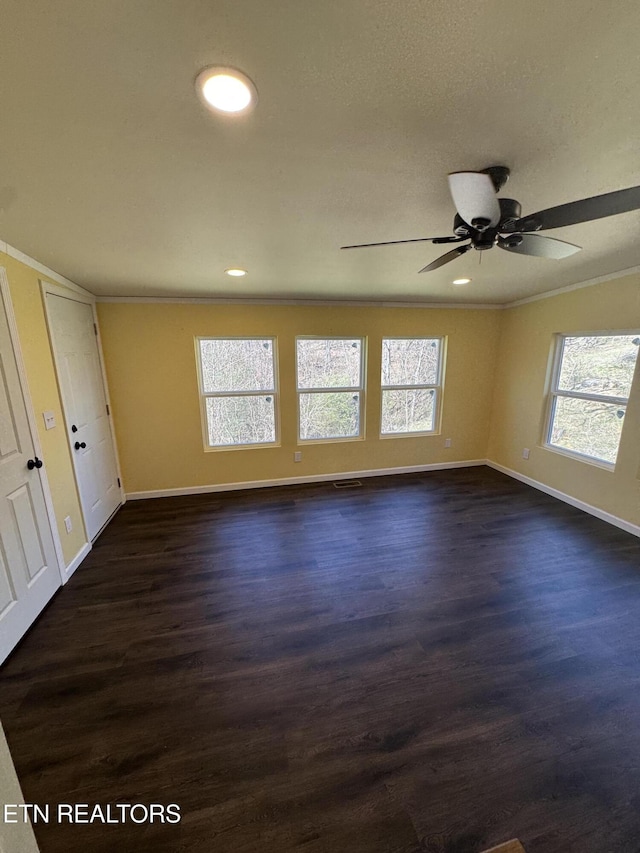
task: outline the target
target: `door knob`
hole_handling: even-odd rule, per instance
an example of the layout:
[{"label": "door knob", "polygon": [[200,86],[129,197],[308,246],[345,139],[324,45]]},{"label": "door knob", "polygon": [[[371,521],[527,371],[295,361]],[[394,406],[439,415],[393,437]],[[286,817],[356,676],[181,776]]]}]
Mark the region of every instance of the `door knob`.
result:
[{"label": "door knob", "polygon": [[74,446],[76,450],[82,449],[86,448],[86,443],[84,442],[80,442],[76,441]]},{"label": "door knob", "polygon": [[27,461],[27,468],[32,471],[34,468],[39,469],[43,467],[43,462],[37,457],[34,458]]},{"label": "door knob", "polygon": [[71,431],[74,433],[76,433],[78,430],[77,426],[74,423],[71,427]]}]

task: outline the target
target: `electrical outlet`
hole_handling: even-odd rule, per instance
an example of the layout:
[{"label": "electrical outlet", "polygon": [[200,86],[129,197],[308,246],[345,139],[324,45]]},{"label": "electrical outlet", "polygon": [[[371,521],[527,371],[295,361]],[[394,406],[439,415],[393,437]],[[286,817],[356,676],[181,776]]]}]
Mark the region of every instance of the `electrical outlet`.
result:
[{"label": "electrical outlet", "polygon": [[301,462],[302,460],[302,452],[300,451],[296,451],[298,452],[294,452],[294,462]]},{"label": "electrical outlet", "polygon": [[528,448],[524,448],[522,452],[522,455],[523,459],[528,460],[530,455],[530,449]]},{"label": "electrical outlet", "polygon": [[448,439],[445,439],[445,448],[450,448],[452,444],[452,440],[450,438],[446,438]]},{"label": "electrical outlet", "polygon": [[46,411],[42,413],[45,425],[45,429],[48,430],[56,427],[55,413],[52,411]]},{"label": "electrical outlet", "polygon": [[72,532],[72,523],[71,518],[72,517],[68,516],[64,518],[64,522],[66,531],[68,534]]}]

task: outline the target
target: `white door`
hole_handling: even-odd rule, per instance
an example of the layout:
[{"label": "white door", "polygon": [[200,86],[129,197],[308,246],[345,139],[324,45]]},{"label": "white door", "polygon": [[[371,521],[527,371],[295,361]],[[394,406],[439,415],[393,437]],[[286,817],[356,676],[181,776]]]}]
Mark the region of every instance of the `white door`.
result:
[{"label": "white door", "polygon": [[121,494],[118,480],[115,454],[100,363],[92,306],[82,301],[47,293],[47,309],[67,427],[88,537],[94,539],[121,503]]},{"label": "white door", "polygon": [[0,303],[0,663],[4,660],[60,586],[61,580],[40,477],[42,461],[36,457],[7,318],[7,308],[3,291]]}]

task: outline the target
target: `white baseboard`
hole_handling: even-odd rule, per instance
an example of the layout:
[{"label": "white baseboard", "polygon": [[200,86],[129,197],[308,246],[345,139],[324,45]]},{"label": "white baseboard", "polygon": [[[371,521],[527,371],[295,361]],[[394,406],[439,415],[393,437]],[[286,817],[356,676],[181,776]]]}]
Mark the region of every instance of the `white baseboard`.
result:
[{"label": "white baseboard", "polygon": [[560,500],[640,538],[640,526],[634,524],[576,498],[563,492],[490,460],[486,460],[486,465],[498,471]]},{"label": "white baseboard", "polygon": [[486,465],[486,459],[470,460],[412,466],[345,472],[339,472],[266,480],[262,480],[188,487],[172,489],[131,492],[127,494],[127,499],[132,500],[200,494],[288,485],[307,484],[318,482],[330,482],[338,480],[421,472]]},{"label": "white baseboard", "polygon": [[86,542],[81,548],[65,569],[63,583],[67,582],[89,553],[92,548],[91,542]]}]

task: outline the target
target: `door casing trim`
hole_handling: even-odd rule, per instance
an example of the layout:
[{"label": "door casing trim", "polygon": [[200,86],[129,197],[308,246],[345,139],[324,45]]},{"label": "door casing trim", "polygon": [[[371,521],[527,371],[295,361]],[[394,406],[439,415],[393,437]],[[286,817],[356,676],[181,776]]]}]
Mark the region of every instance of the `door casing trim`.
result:
[{"label": "door casing trim", "polygon": [[[68,438],[70,428],[60,381],[60,368],[54,340],[47,296],[49,294],[73,301],[83,303],[91,306],[93,320],[96,331],[96,342],[105,399],[110,411],[109,419],[111,440],[115,461],[117,476],[120,482],[120,505],[124,504],[126,500],[114,427],[111,404],[96,309],[96,299],[92,294],[79,292],[41,279],[40,284],[43,306],[45,315],[50,348],[52,353],[58,389],[65,425],[66,433]],[[74,455],[71,454],[75,483],[84,525],[86,539],[90,543],[85,512],[80,496],[79,479]],[[77,565],[72,568],[74,561],[69,566],[69,576],[76,569]]]}]

